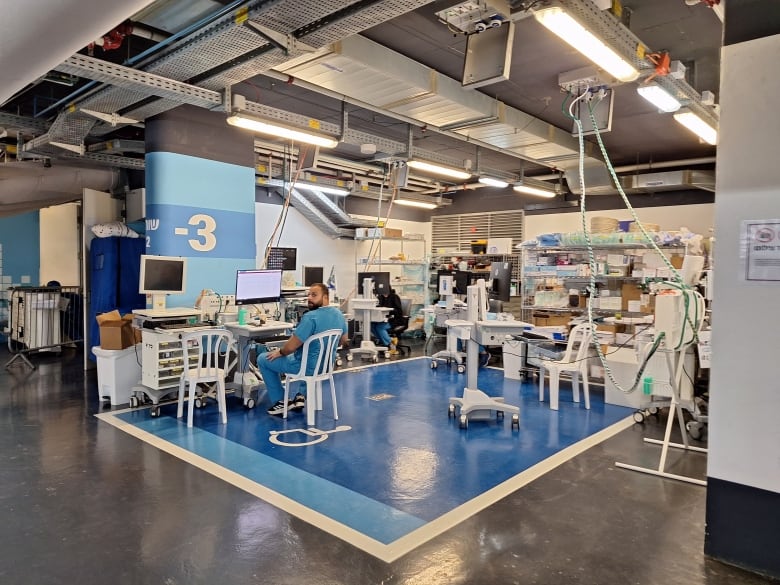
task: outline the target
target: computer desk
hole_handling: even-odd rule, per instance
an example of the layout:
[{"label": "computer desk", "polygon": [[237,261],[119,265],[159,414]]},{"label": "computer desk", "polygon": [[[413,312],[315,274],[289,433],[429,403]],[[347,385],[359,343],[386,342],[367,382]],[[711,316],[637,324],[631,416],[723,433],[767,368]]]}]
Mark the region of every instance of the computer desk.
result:
[{"label": "computer desk", "polygon": [[[238,322],[228,322],[224,323],[225,328],[231,332],[237,340],[238,346],[238,360],[237,371],[233,381],[228,383],[227,387],[232,388],[237,396],[242,397],[244,405],[248,408],[253,408],[257,401],[252,395],[252,390],[257,386],[250,381],[245,380],[245,374],[252,373],[258,383],[260,379],[260,375],[254,364],[248,364],[248,355],[251,341],[269,341],[283,336],[289,339],[290,331],[295,325],[289,322],[269,320],[262,324],[251,322],[241,326]],[[248,365],[249,373],[244,369]]]}]

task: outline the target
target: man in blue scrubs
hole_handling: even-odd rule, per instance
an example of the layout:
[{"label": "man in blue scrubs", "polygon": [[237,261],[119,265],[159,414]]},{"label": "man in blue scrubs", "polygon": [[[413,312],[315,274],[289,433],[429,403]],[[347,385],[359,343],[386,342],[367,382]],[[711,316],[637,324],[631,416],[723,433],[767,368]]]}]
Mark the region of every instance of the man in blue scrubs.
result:
[{"label": "man in blue scrubs", "polygon": [[[281,380],[281,373],[296,373],[300,370],[302,359],[302,346],[309,337],[330,329],[340,329],[343,333],[339,344],[344,345],[348,343],[348,327],[345,317],[337,307],[329,305],[329,292],[326,284],[318,283],[310,286],[307,301],[309,311],[303,315],[293,334],[280,349],[263,353],[257,358],[257,364],[260,371],[272,404],[267,412],[272,415],[282,415],[284,410],[284,390]],[[288,409],[301,410],[305,407],[305,396],[298,392],[288,405]],[[316,363],[317,353],[312,353],[309,357],[308,363],[312,370]],[[310,351],[318,353],[319,349],[316,343]]]}]

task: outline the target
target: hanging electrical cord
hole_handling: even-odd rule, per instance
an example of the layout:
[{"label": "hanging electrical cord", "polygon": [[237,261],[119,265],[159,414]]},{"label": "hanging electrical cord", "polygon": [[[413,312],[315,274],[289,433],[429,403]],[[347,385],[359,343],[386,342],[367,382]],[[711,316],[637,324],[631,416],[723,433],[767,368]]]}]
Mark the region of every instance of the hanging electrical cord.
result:
[{"label": "hanging electrical cord", "polygon": [[[384,169],[377,204],[377,215],[375,225],[375,229],[379,229],[381,225],[386,224],[397,191],[396,186],[397,181],[394,177],[393,181],[391,199],[388,208],[388,213],[383,221],[381,211],[381,205],[383,198],[385,184],[389,176],[390,164],[387,164]],[[366,266],[366,270],[369,270],[375,259],[380,247],[378,243],[381,239],[381,238],[373,238],[367,255]]]},{"label": "hanging electrical cord", "polygon": [[685,330],[686,324],[690,326],[694,344],[698,339],[697,331],[701,325],[698,321],[698,302],[694,303],[696,309],[695,322],[691,320],[689,313],[691,295],[699,295],[685,284],[683,278],[668,258],[657,245],[655,241],[649,234],[637,215],[622,187],[604,145],[596,122],[591,103],[588,103],[589,114],[599,146],[612,179],[627,208],[638,225],[641,232],[652,248],[662,259],[673,276],[671,281],[666,281],[665,285],[680,291],[683,297],[684,307],[684,316],[680,336],[674,349],[679,351],[685,343]]},{"label": "hanging electrical cord", "polygon": [[[263,261],[261,267],[266,268],[268,260],[275,239],[278,244],[281,238],[282,232],[291,203],[292,191],[296,184],[300,175],[302,169],[299,165],[293,178],[286,189],[283,198],[283,206],[270,236],[266,244],[263,256]],[[302,160],[306,156],[309,145],[305,145],[299,153],[298,160]],[[284,160],[292,161],[291,151],[286,144],[285,149],[285,155]],[[290,143],[291,148],[294,143]],[[271,168],[269,163],[269,169]]]},{"label": "hanging electrical cord", "polygon": [[[637,216],[620,184],[602,141],[590,102],[588,106],[592,124],[602,153],[613,180],[623,200],[643,235],[667,265],[675,279],[667,285],[681,291],[685,308],[683,326],[675,351],[681,349],[685,343],[685,324],[688,323],[692,328],[694,342],[698,328],[690,319],[689,314],[690,294],[700,295],[688,289],[676,269],[650,236]],[[592,240],[586,219],[586,196],[584,174],[584,137],[581,120],[573,115],[573,108],[578,101],[586,99],[600,101],[602,93],[592,94],[589,87],[569,105],[569,116],[575,123],[578,129],[580,190],[581,190],[580,209],[582,226],[587,246],[590,274],[588,290],[589,296],[587,305],[588,321],[592,331],[596,331],[594,324],[592,302],[596,292],[596,266]],[[645,369],[667,334],[662,331],[657,336],[646,355],[642,359],[631,388],[625,389],[617,382],[611,369],[606,362],[605,355],[594,334],[593,343],[600,361],[605,370],[605,374],[618,390],[626,394],[634,392],[643,376]],[[695,304],[695,321],[699,325],[698,300]],[[563,108],[571,95],[570,91],[564,101]]]},{"label": "hanging electrical cord", "polygon": [[[636,390],[649,360],[658,348],[664,336],[663,333],[656,338],[650,351],[643,361],[638,370],[631,388],[625,389],[616,381],[614,374],[606,361],[606,357],[598,341],[594,322],[592,302],[597,292],[596,281],[596,265],[591,236],[586,219],[586,197],[584,173],[584,136],[581,120],[573,114],[574,107],[577,102],[584,99],[588,96],[590,87],[588,87],[569,105],[568,115],[575,123],[577,129],[579,152],[578,166],[581,197],[580,198],[580,210],[581,222],[587,248],[590,276],[589,278],[587,308],[588,321],[592,334],[591,339],[606,375],[615,387],[625,394],[630,394]],[[569,92],[564,102],[571,96],[571,92]]]}]

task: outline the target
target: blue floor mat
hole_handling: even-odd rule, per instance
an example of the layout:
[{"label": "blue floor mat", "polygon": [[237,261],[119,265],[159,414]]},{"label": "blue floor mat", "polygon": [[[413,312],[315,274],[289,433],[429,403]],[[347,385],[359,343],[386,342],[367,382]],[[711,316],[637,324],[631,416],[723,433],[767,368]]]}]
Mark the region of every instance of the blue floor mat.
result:
[{"label": "blue floor mat", "polygon": [[210,461],[383,544],[390,543],[488,492],[538,463],[630,416],[632,409],[604,404],[601,392],[592,392],[590,411],[573,401],[569,383],[562,382],[559,412],[549,410],[549,402],[538,402],[538,385],[503,378],[503,370],[488,368],[479,371],[479,388],[491,396],[503,396],[508,404],[520,405],[520,430],[512,430],[509,417],[472,421],[464,431],[447,413],[448,399],[462,394],[466,376],[444,366],[433,371],[424,357],[343,371],[336,374],[339,420],[333,420],[328,388],[323,412],[318,413],[316,429],[326,432],[343,427],[351,428],[323,435],[294,432],[279,434],[277,438],[288,446],[270,442],[271,431],[306,430],[305,412],[292,412],[287,420],[265,414],[265,404],[247,411],[239,400],[228,398],[228,425],[221,425],[215,404],[195,412],[195,427],[189,430],[184,422],[176,419],[176,405],[163,405],[160,418],[150,418],[147,408],[114,414],[118,419]]}]

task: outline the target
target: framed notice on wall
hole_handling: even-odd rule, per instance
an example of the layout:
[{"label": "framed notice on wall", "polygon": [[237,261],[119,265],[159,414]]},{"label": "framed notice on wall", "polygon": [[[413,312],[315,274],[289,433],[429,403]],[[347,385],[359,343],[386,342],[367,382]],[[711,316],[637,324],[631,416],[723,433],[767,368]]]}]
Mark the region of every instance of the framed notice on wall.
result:
[{"label": "framed notice on wall", "polygon": [[752,282],[780,282],[780,220],[743,220],[742,225],[742,273],[745,281]]}]

